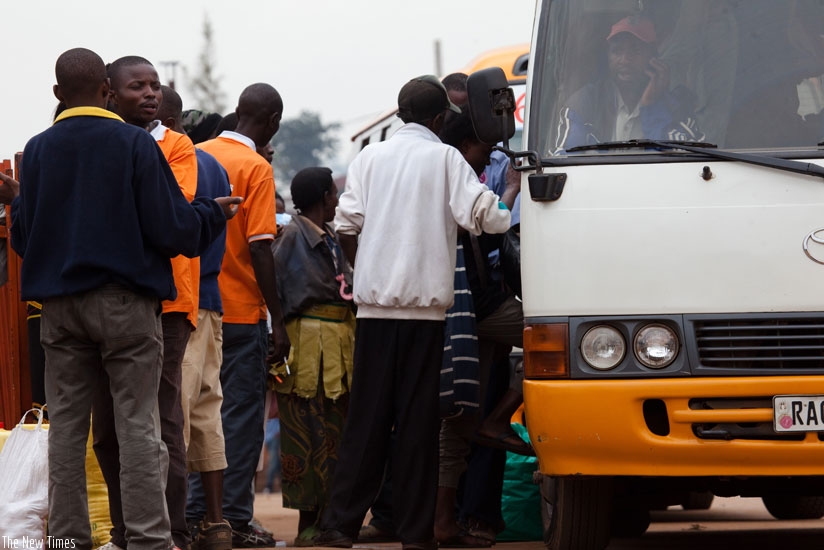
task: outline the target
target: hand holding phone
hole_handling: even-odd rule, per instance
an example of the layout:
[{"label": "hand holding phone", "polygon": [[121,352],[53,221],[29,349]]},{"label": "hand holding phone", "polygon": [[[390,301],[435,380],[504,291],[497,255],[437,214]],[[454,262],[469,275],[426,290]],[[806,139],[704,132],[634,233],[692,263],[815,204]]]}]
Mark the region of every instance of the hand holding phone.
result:
[{"label": "hand holding phone", "polygon": [[645,71],[650,80],[641,98],[640,103],[642,106],[649,105],[656,102],[665,94],[669,91],[670,81],[670,75],[669,68],[664,62],[657,58],[651,58]]}]

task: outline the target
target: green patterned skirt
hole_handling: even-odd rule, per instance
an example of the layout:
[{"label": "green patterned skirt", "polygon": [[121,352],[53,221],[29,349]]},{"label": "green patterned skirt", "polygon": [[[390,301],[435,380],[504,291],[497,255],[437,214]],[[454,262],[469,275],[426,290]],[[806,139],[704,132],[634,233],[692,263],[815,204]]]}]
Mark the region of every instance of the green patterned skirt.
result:
[{"label": "green patterned skirt", "polygon": [[334,401],[326,397],[323,391],[318,391],[314,398],[300,397],[294,394],[277,393],[281,431],[282,481],[283,506],[292,509],[321,512],[328,501],[332,478],[338,459],[338,451],[348,404],[349,394],[345,394]]}]

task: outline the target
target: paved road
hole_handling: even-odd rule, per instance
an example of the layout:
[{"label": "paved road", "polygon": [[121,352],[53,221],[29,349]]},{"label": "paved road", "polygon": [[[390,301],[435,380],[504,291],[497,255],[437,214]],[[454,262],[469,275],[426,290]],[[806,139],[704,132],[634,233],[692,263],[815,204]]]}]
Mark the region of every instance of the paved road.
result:
[{"label": "paved road", "polygon": [[[635,539],[614,539],[606,550],[739,550],[824,550],[824,520],[790,521],[777,521],[770,516],[759,499],[716,498],[711,509],[704,511],[684,511],[676,506],[665,512],[653,512],[653,522],[645,535]],[[256,515],[280,537],[286,539],[290,544],[296,533],[297,513],[292,510],[284,510],[280,504],[280,494],[274,495],[259,495],[256,504]],[[495,550],[541,550],[545,545],[537,542],[501,543],[495,546]],[[362,548],[401,548],[399,543],[364,546],[355,546]]]},{"label": "paved road", "polygon": [[716,498],[711,509],[704,511],[682,511],[677,506],[665,512],[653,512],[653,522],[645,535],[637,539],[613,540],[607,550],[664,549],[680,550],[684,549],[765,550],[789,550],[824,549],[824,520],[786,521],[777,521],[766,511],[760,499],[748,498]]}]

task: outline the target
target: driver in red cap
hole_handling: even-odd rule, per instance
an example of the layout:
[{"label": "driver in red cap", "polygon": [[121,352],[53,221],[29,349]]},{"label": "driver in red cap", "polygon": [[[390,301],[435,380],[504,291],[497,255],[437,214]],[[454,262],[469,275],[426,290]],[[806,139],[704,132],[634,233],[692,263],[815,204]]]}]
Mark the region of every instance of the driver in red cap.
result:
[{"label": "driver in red cap", "polygon": [[622,19],[613,25],[607,38],[608,77],[585,86],[574,94],[561,111],[561,130],[556,141],[557,151],[580,145],[645,138],[674,140],[701,141],[705,138],[698,128],[693,113],[694,95],[682,86],[670,91],[669,67],[657,57],[657,37],[653,22],[641,15],[632,15]]}]

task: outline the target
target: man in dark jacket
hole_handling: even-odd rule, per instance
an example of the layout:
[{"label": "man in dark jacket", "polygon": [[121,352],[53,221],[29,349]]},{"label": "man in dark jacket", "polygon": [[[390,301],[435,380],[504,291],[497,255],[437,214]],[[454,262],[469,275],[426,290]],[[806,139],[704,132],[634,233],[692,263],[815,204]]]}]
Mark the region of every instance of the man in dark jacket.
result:
[{"label": "man in dark jacket", "polygon": [[119,117],[105,110],[110,87],[103,61],[94,52],[79,48],[65,52],[57,59],[55,95],[67,107],[51,128],[31,139],[24,149],[20,193],[13,203],[12,246],[23,259],[21,277],[22,299],[43,302],[41,338],[46,357],[46,390],[51,428],[49,434],[49,532],[51,545],[70,544],[79,549],[92,549],[85,488],[85,457],[93,392],[102,371],[109,376],[120,453],[124,519],[131,550],[168,550],[172,543],[164,493],[168,456],[160,439],[157,395],[163,350],[160,320],[160,301],[176,297],[169,258],[179,254],[198,256],[224,228],[239,198],[201,199],[188,204],[158,146],[145,130],[125,124]]}]

